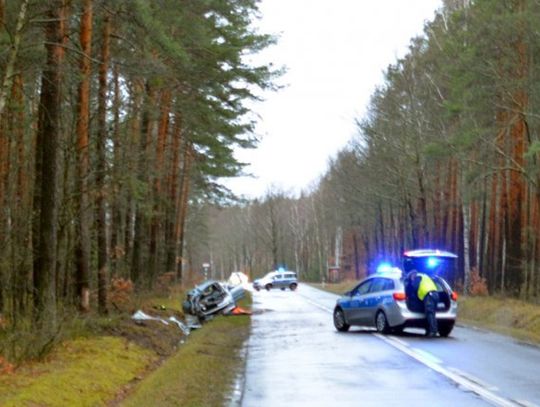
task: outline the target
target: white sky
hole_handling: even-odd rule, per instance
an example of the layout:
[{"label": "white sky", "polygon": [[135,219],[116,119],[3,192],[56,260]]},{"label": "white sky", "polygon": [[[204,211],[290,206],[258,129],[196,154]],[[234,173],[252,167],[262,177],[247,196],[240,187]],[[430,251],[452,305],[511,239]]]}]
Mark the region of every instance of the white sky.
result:
[{"label": "white sky", "polygon": [[261,0],[262,19],[258,24],[262,32],[281,35],[278,44],[266,50],[256,60],[260,62],[271,62],[278,66],[286,66],[288,71],[279,81],[285,88],[275,93],[266,93],[264,102],[256,104],[253,108],[260,117],[256,132],[262,139],[257,150],[237,151],[237,159],[251,164],[245,170],[255,178],[244,177],[229,180],[225,183],[233,192],[252,198],[262,196],[272,185],[294,193],[306,188],[324,174],[330,157],[334,156],[355,134],[355,118],[361,118],[376,86],[383,83],[383,72],[388,65],[405,55],[411,38],[422,33],[424,22],[433,18],[436,9],[443,5],[440,0]]}]

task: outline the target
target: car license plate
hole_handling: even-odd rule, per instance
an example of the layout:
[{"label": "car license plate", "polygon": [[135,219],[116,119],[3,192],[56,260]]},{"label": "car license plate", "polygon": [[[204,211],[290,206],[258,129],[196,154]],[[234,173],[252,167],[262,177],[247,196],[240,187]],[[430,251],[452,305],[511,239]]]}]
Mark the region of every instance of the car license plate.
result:
[{"label": "car license plate", "polygon": [[445,309],[445,304],[441,302],[440,301],[437,305],[437,309]]}]

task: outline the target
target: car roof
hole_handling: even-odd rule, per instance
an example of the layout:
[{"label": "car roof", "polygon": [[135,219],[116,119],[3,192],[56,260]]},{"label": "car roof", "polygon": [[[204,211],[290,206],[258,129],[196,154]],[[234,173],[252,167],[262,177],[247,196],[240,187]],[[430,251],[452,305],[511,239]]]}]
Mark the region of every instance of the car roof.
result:
[{"label": "car roof", "polygon": [[203,291],[208,287],[214,284],[219,282],[215,280],[207,280],[203,282],[196,286],[191,290],[189,291]]},{"label": "car roof", "polygon": [[405,251],[402,255],[407,258],[414,258],[433,257],[452,258],[454,259],[459,257],[455,254],[447,251],[438,250],[434,249],[419,249],[415,250]]}]

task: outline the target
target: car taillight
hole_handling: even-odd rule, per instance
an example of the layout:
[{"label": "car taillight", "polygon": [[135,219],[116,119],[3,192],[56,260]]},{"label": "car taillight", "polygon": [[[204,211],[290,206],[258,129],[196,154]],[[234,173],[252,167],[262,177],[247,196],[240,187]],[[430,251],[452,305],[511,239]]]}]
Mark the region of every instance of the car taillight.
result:
[{"label": "car taillight", "polygon": [[458,295],[454,290],[451,294],[451,298],[453,301],[457,301],[458,297]]},{"label": "car taillight", "polygon": [[398,301],[402,301],[406,300],[406,294],[402,292],[396,292],[392,294],[394,295],[393,296],[394,300]]}]

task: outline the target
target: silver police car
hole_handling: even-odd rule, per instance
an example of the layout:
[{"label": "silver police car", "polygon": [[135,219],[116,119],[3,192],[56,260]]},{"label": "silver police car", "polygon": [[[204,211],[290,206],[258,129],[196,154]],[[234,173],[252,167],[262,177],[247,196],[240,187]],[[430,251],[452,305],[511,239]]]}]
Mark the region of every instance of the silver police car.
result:
[{"label": "silver police car", "polygon": [[[335,328],[339,331],[348,331],[351,325],[370,327],[375,327],[379,333],[399,333],[406,327],[426,328],[426,318],[422,309],[418,307],[418,302],[407,296],[403,272],[398,268],[386,267],[379,268],[377,273],[364,279],[354,288],[338,299],[333,314]],[[439,298],[436,314],[440,336],[446,337],[452,332],[457,316],[457,295],[442,277],[434,273],[430,275],[437,286]],[[424,250],[405,252],[404,266],[410,269],[414,268],[424,272],[430,268],[436,268],[446,260],[458,257],[451,253],[438,251]],[[423,271],[418,265],[425,262],[426,267]]]}]

